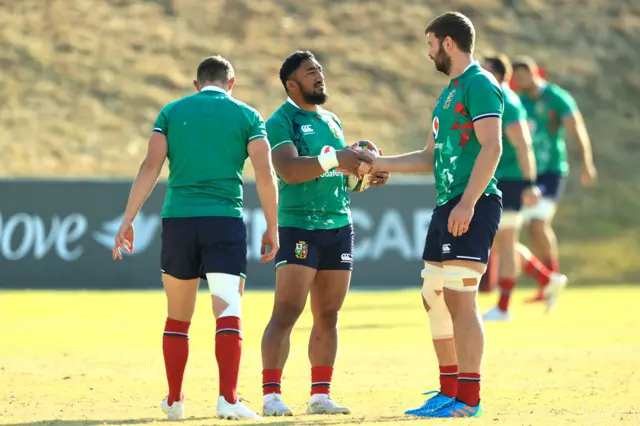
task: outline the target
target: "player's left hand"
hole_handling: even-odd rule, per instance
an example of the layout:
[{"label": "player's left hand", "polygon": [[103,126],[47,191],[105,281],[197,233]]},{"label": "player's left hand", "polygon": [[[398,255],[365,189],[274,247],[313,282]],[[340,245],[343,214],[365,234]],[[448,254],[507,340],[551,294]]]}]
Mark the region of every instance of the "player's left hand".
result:
[{"label": "player's left hand", "polygon": [[581,177],[581,182],[583,186],[588,187],[595,185],[597,178],[597,170],[593,164],[584,164],[583,167]]},{"label": "player's left hand", "polygon": [[474,206],[469,206],[459,202],[454,208],[451,212],[449,217],[448,224],[448,232],[452,234],[455,238],[461,236],[468,231],[470,223],[474,214]]},{"label": "player's left hand", "polygon": [[370,186],[373,187],[378,186],[382,186],[386,184],[388,180],[390,175],[389,172],[388,172],[377,171],[372,174],[370,182]]},{"label": "player's left hand", "polygon": [[121,260],[123,259],[121,249],[129,253],[132,253],[134,249],[134,230],[133,223],[130,221],[124,219],[118,230],[115,237],[114,246],[112,252],[113,260],[119,259]]},{"label": "player's left hand", "polygon": [[522,202],[524,206],[528,207],[532,207],[538,204],[538,203],[542,197],[541,191],[538,187],[534,185],[527,188],[523,190],[522,195]]}]

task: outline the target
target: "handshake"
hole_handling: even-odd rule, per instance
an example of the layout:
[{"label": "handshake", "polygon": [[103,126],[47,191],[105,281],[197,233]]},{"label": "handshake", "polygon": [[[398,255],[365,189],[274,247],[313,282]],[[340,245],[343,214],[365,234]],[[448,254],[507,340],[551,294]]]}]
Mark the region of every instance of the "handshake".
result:
[{"label": "handshake", "polygon": [[383,186],[388,180],[390,173],[376,169],[377,152],[381,153],[373,144],[368,143],[372,149],[359,149],[360,142],[356,142],[350,146],[348,146],[336,151],[336,156],[339,164],[338,168],[343,170],[353,175],[359,179],[362,179],[364,175],[371,174],[370,186]]}]

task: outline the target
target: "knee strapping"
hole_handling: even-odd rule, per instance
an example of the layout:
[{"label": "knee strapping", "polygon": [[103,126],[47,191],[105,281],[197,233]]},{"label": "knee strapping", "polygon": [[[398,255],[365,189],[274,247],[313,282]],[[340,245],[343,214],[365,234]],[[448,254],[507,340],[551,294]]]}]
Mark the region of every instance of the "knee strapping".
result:
[{"label": "knee strapping", "polygon": [[428,312],[430,327],[433,339],[445,339],[453,337],[453,325],[450,314],[446,305],[443,294],[443,284],[442,269],[425,263],[425,267],[421,274],[423,281],[422,295],[428,307]]},{"label": "knee strapping", "polygon": [[228,305],[219,316],[218,318],[234,316],[240,318],[241,316],[241,295],[239,291],[241,277],[233,275],[220,273],[207,273],[206,275],[211,295],[218,297]]},{"label": "knee strapping", "polygon": [[456,291],[468,292],[477,291],[480,279],[482,274],[470,268],[452,265],[445,265],[443,268],[443,286],[448,289]]}]

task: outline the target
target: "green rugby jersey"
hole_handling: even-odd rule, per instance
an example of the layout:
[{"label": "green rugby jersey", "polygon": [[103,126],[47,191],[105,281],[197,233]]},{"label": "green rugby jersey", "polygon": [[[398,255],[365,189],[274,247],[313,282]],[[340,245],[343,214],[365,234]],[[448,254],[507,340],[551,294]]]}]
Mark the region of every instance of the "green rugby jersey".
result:
[{"label": "green rugby jersey", "polygon": [[260,138],[267,138],[264,120],[256,110],[233,98],[222,89],[214,86],[207,86],[198,93],[180,99],[164,107],[155,122],[153,131],[166,135],[168,143],[168,156],[169,167],[168,188],[161,214],[163,218],[182,217],[225,216],[241,218],[243,214],[243,169],[248,155],[247,146],[250,141]]},{"label": "green rugby jersey", "polygon": [[[504,108],[503,96],[500,86],[493,76],[481,67],[477,62],[472,62],[461,75],[451,80],[438,99],[432,117],[432,129],[434,136],[434,171],[437,194],[436,205],[441,206],[465,191],[473,168],[481,147],[474,130],[474,122],[487,117],[502,117]],[[497,179],[493,177],[484,192],[501,196],[501,192],[497,189]]]},{"label": "green rugby jersey", "polygon": [[547,83],[542,87],[539,99],[534,99],[525,94],[519,95],[528,115],[529,124],[533,139],[533,145],[538,174],[556,173],[566,176],[569,171],[569,164],[567,160],[567,155],[563,119],[578,112],[578,107],[573,97],[565,90],[556,85]]},{"label": "green rugby jersey", "polygon": [[[503,132],[503,149],[501,158],[496,171],[495,176],[498,180],[522,180],[523,178],[518,159],[517,151],[515,147],[508,138],[506,132]],[[504,97],[504,111],[502,121],[502,126],[505,130],[509,125],[517,123],[521,121],[526,121],[526,112],[517,94],[509,88],[507,84],[501,84]]]},{"label": "green rugby jersey", "polygon": [[[295,184],[288,184],[279,178],[279,208],[278,221],[280,227],[293,227],[311,230],[334,229],[351,224],[350,199],[346,188],[345,175],[341,172],[333,169],[311,181]],[[315,112],[305,111],[300,108],[289,98],[266,122],[268,138],[273,151],[286,144],[294,144],[300,156],[317,156],[321,154],[324,147],[330,147],[336,150],[343,148],[345,144],[342,126],[336,115],[319,107]]]}]

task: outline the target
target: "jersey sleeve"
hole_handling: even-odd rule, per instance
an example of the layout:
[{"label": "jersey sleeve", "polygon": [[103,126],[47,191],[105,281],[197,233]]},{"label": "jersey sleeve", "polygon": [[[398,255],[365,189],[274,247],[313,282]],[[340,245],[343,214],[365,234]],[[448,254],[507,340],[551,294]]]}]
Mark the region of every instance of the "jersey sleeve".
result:
[{"label": "jersey sleeve", "polygon": [[266,131],[268,136],[268,140],[271,146],[272,151],[283,145],[289,144],[293,144],[293,140],[292,129],[288,122],[275,115],[266,122]]},{"label": "jersey sleeve", "polygon": [[526,112],[520,102],[518,98],[513,99],[505,99],[504,110],[502,120],[503,126],[507,126],[521,121],[526,121]]},{"label": "jersey sleeve", "polygon": [[466,95],[467,109],[473,122],[477,121],[484,118],[493,117],[502,118],[504,110],[504,99],[502,91],[498,85],[493,83],[487,76],[479,75],[469,82]]},{"label": "jersey sleeve", "polygon": [[249,127],[247,143],[248,143],[256,139],[268,139],[267,135],[266,126],[264,120],[259,112],[254,111],[253,118]]},{"label": "jersey sleeve", "polygon": [[568,92],[564,90],[554,90],[554,107],[556,110],[559,118],[563,119],[564,118],[573,115],[579,111],[575,100],[572,95]]},{"label": "jersey sleeve", "polygon": [[165,106],[161,111],[157,117],[154,123],[154,127],[152,131],[155,132],[160,133],[166,136],[168,133],[169,128],[168,111],[168,106]]}]

